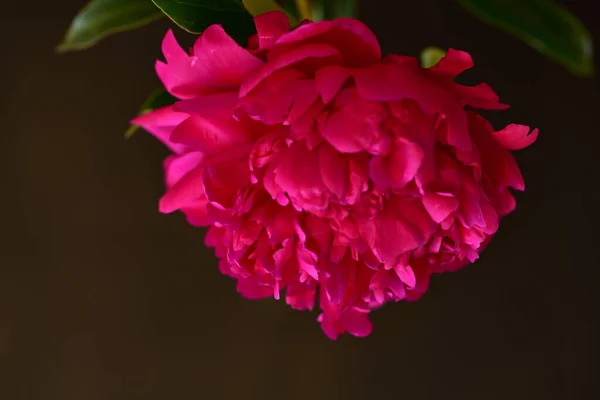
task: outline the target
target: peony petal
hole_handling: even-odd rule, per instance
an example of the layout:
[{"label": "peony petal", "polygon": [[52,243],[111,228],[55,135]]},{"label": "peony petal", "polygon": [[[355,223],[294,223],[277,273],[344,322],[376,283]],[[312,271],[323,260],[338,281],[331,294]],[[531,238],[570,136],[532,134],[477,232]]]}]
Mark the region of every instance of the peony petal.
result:
[{"label": "peony petal", "polygon": [[187,56],[176,42],[172,32],[168,32],[163,42],[163,52],[166,59],[166,63],[158,61],[156,65],[157,73],[168,91],[173,95],[182,99],[192,98],[198,95],[233,90],[237,88],[248,73],[262,65],[262,61],[241,47],[218,25],[212,25],[207,28],[195,43],[192,56]]},{"label": "peony petal", "polygon": [[277,11],[272,11],[254,17],[254,21],[257,29],[259,44],[260,49],[267,49],[273,46],[280,37],[290,31],[290,24],[288,18],[283,12]]},{"label": "peony petal", "polygon": [[378,190],[383,191],[390,189],[398,189],[402,188],[415,177],[420,167],[424,157],[424,153],[420,146],[403,138],[397,138],[392,150],[389,155],[375,157],[371,159],[369,166],[369,174],[375,185]]},{"label": "peony petal", "polygon": [[334,65],[332,66],[327,66],[317,71],[315,75],[316,89],[325,104],[331,102],[335,96],[342,88],[345,83],[352,74],[344,67]]},{"label": "peony petal", "polygon": [[485,223],[483,227],[482,227],[485,234],[492,235],[496,233],[499,227],[499,219],[496,210],[492,207],[487,199],[482,199],[480,206],[481,206],[482,211]]},{"label": "peony petal", "polygon": [[337,151],[332,146],[325,144],[319,147],[319,162],[320,174],[325,185],[338,199],[344,198],[347,186],[348,167],[347,163]]},{"label": "peony petal", "polygon": [[157,109],[141,115],[131,120],[131,124],[141,127],[153,135],[172,151],[178,154],[180,154],[186,151],[187,147],[181,144],[175,143],[170,139],[170,137],[174,129],[189,116],[185,113],[175,111],[173,106],[169,106]]},{"label": "peony petal", "polygon": [[202,153],[198,152],[190,152],[185,154],[170,156],[166,158],[163,164],[165,175],[165,183],[167,188],[171,188],[193,169],[200,165],[204,157]]},{"label": "peony petal", "polygon": [[303,143],[295,143],[290,147],[282,151],[280,161],[276,168],[275,182],[283,192],[285,192],[292,200],[294,205],[301,209],[325,209],[329,201],[328,191],[323,182],[320,175],[318,157],[318,153],[307,149]]},{"label": "peony petal", "polygon": [[[482,166],[485,173],[497,190],[502,191],[506,187],[511,187],[517,190],[524,190],[524,181],[519,168],[512,154],[494,138],[494,131],[490,123],[474,112],[468,112],[470,132],[474,142],[481,153]],[[508,197],[504,198],[506,204],[511,205],[510,208],[514,208],[514,199],[507,193]]]},{"label": "peony petal", "polygon": [[473,86],[466,86],[457,84],[453,82],[447,86],[449,91],[455,93],[459,100],[465,104],[477,108],[491,110],[504,110],[509,108],[509,106],[499,102],[499,97],[489,85],[483,83]]},{"label": "peony petal", "polygon": [[432,193],[428,193],[423,196],[423,204],[431,217],[436,223],[440,223],[458,209],[459,203],[458,199],[452,195],[448,195]]},{"label": "peony petal", "polygon": [[359,311],[352,309],[348,309],[341,314],[339,322],[345,331],[347,331],[353,335],[359,337],[365,337],[371,334],[373,327],[371,322],[368,317],[367,313]]},{"label": "peony petal", "polygon": [[474,64],[472,58],[467,52],[457,50],[450,48],[447,52],[445,56],[435,65],[428,69],[428,71],[437,75],[445,77],[452,78],[468,69],[472,68]]},{"label": "peony petal", "polygon": [[527,147],[537,140],[539,131],[535,128],[529,135],[530,128],[527,126],[516,124],[510,124],[501,130],[493,133],[494,138],[504,147],[511,150],[520,150]]},{"label": "peony petal", "polygon": [[319,275],[317,267],[317,262],[318,258],[314,253],[308,250],[302,245],[297,245],[297,258],[299,266],[300,271],[304,273],[312,278],[317,281],[319,280]]},{"label": "peony petal", "polygon": [[416,281],[415,287],[407,291],[407,295],[405,299],[408,301],[415,301],[419,299],[428,289],[432,272],[431,268],[428,262],[424,260],[420,260],[418,265],[413,265],[413,271],[415,275]]},{"label": "peony petal", "polygon": [[406,286],[394,271],[383,269],[381,269],[372,276],[369,287],[378,303],[383,303],[387,297],[392,297],[394,301],[402,300],[406,295]]},{"label": "peony petal", "polygon": [[356,157],[343,156],[339,153],[329,144],[325,144],[319,147],[319,163],[322,181],[342,205],[351,205],[356,203],[359,199],[362,193],[368,189],[367,156],[363,154]]},{"label": "peony petal", "polygon": [[395,271],[400,280],[410,288],[414,288],[416,285],[416,278],[414,272],[410,266],[406,265],[399,264],[394,267]]},{"label": "peony petal", "polygon": [[297,80],[294,89],[293,87],[294,101],[285,124],[292,124],[305,114],[317,99],[318,95],[313,81],[305,80]]},{"label": "peony petal", "polygon": [[329,45],[321,44],[306,44],[289,51],[272,61],[265,64],[261,67],[251,72],[242,84],[239,93],[240,97],[244,97],[261,83],[265,79],[277,71],[290,66],[304,62],[307,63],[312,61],[319,63],[316,65],[322,65],[339,64],[341,61],[341,56],[338,50]]},{"label": "peony petal", "polygon": [[299,84],[299,80],[302,76],[301,72],[291,69],[276,71],[264,80],[251,92],[239,102],[249,116],[255,120],[260,121],[269,125],[281,124],[289,120],[290,114],[298,93]]},{"label": "peony petal", "polygon": [[286,304],[290,305],[293,309],[298,310],[311,310],[314,308],[316,292],[316,288],[298,283],[294,283],[287,286],[286,293]]},{"label": "peony petal", "polygon": [[208,120],[204,118],[195,116],[191,116],[174,129],[171,140],[208,155],[216,153],[234,145],[244,143],[249,140],[249,133],[242,124],[231,118],[227,120],[215,121]]},{"label": "peony petal", "polygon": [[237,92],[226,92],[194,97],[191,99],[179,101],[174,106],[175,110],[210,119],[220,119],[230,117],[234,114],[234,110],[239,100]]},{"label": "peony petal", "polygon": [[485,221],[482,209],[481,210],[479,195],[480,197],[480,192],[474,194],[462,194],[461,199],[460,210],[461,218],[466,227],[471,228],[476,226],[479,227],[485,227]]},{"label": "peony petal", "polygon": [[167,62],[181,63],[187,61],[189,56],[179,45],[174,35],[173,30],[169,29],[166,34],[162,42],[161,49],[165,58],[166,58]]},{"label": "peony petal", "polygon": [[347,103],[328,113],[323,113],[319,118],[319,130],[322,136],[335,148],[340,152],[345,153],[355,153],[365,150],[371,150],[372,147],[376,147],[384,135],[380,124],[387,118],[387,112],[381,103],[361,100],[355,91],[349,90],[339,96],[338,101]]},{"label": "peony petal", "polygon": [[236,288],[238,292],[243,296],[248,299],[261,299],[268,298],[273,296],[273,286],[268,286],[263,283],[256,277],[251,277],[253,278],[241,279],[238,280]]},{"label": "peony petal", "polygon": [[275,205],[271,205],[267,214],[269,215],[268,219],[263,221],[270,243],[280,243],[295,236],[294,223],[297,217],[296,211],[291,207],[280,208]]},{"label": "peony petal", "polygon": [[424,244],[433,233],[437,226],[429,216],[423,205],[418,200],[396,196],[391,196],[387,201],[384,211],[372,220],[358,221],[358,225],[361,236],[373,251],[376,257],[385,265],[392,266],[397,265],[399,256]]},{"label": "peony petal", "polygon": [[270,55],[270,58],[276,58],[283,52],[290,48],[298,47],[307,42],[314,43],[324,43],[333,46],[339,50],[343,56],[344,64],[350,67],[362,67],[370,65],[377,62],[381,59],[381,50],[377,38],[369,28],[361,22],[355,19],[345,18],[339,18],[332,21],[323,21],[315,23],[309,23],[301,26],[289,33],[280,37]]},{"label": "peony petal", "polygon": [[202,166],[198,166],[190,171],[181,179],[169,189],[165,195],[160,199],[159,206],[159,211],[162,213],[170,213],[189,205],[203,197],[205,193],[202,176],[203,172]]},{"label": "peony petal", "polygon": [[235,205],[239,191],[250,183],[250,173],[248,163],[248,154],[251,149],[247,146],[237,146],[227,150],[206,158],[203,167],[203,175],[202,177],[207,196],[210,201],[216,203],[225,208],[229,208]]},{"label": "peony petal", "polygon": [[324,313],[320,314],[317,319],[320,323],[323,331],[328,338],[332,340],[336,340],[340,333],[336,325],[336,322],[333,317],[324,312]]},{"label": "peony petal", "polygon": [[205,197],[203,199],[195,201],[188,205],[184,207],[180,210],[186,215],[186,219],[189,224],[196,227],[206,227],[210,226],[212,222],[208,216],[207,209],[207,205],[208,201]]}]

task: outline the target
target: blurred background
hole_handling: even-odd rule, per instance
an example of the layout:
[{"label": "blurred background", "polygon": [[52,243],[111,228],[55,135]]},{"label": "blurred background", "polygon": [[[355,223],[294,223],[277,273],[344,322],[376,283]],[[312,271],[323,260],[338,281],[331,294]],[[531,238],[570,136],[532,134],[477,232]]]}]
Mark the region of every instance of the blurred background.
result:
[{"label": "blurred background", "polygon": [[[159,86],[152,65],[160,55],[160,39],[171,25],[166,19],[135,31],[113,36],[88,51],[57,55],[53,51],[84,0],[28,0],[3,3],[0,25],[3,41],[0,68],[2,216],[0,248],[0,400],[49,399],[309,399],[460,399],[464,400],[589,399],[597,396],[598,348],[597,284],[599,279],[597,190],[599,166],[597,141],[600,104],[598,79],[577,78],[514,38],[481,23],[451,1],[394,2],[381,0],[361,1],[361,17],[379,37],[384,51],[414,55],[429,45],[469,50],[477,67],[463,75],[462,83],[488,82],[512,108],[504,113],[485,113],[498,129],[511,121],[541,128],[538,143],[516,155],[528,185],[525,194],[517,194],[518,209],[505,219],[496,238],[477,263],[456,273],[435,276],[428,294],[418,302],[390,305],[372,314],[375,332],[365,340],[347,336],[331,342],[315,321],[317,313],[292,312],[281,300],[247,301],[236,294],[234,281],[220,275],[212,251],[203,246],[203,231],[188,226],[181,215],[160,215],[156,205],[163,191],[161,163],[168,151],[143,131],[126,142],[122,135],[148,93]],[[559,2],[568,6],[600,40],[595,2],[574,0]]]}]

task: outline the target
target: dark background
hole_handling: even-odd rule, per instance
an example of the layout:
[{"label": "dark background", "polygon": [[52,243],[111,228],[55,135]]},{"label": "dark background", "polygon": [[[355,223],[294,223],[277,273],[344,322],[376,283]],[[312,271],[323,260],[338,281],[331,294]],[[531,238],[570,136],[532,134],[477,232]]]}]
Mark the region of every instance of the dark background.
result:
[{"label": "dark background", "polygon": [[[428,44],[468,50],[478,66],[464,76],[464,82],[488,81],[513,108],[504,113],[486,113],[498,129],[511,121],[539,127],[542,135],[534,146],[517,154],[528,188],[518,196],[518,210],[504,220],[498,235],[479,262],[457,273],[435,276],[429,293],[419,302],[390,305],[372,314],[375,332],[365,340],[347,336],[333,342],[325,337],[315,320],[316,314],[295,312],[275,300],[252,302],[237,295],[234,282],[220,275],[211,251],[203,246],[203,231],[187,226],[182,215],[160,215],[156,204],[163,191],[161,161],[168,151],[144,132],[125,142],[122,134],[147,94],[159,85],[152,68],[168,21],[109,38],[91,50],[58,56],[53,51],[83,0],[32,0],[3,3],[0,24],[2,43],[0,56],[1,236],[0,247],[0,398],[4,400],[47,399],[345,399],[460,399],[465,400],[594,399],[598,362],[596,301],[599,272],[596,214],[599,154],[595,145],[600,107],[598,80],[574,77],[517,40],[480,23],[450,1],[399,2],[363,0],[362,19],[379,35],[384,51],[415,55]],[[594,1],[565,1],[600,40]]]}]

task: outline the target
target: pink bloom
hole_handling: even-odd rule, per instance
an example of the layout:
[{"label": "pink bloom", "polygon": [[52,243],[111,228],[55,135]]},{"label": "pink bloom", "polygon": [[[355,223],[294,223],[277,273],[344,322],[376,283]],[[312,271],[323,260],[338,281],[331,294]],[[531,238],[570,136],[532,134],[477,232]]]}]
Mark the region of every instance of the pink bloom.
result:
[{"label": "pink bloom", "polygon": [[257,35],[250,39],[248,50],[237,45],[218,25],[211,26],[200,36],[189,54],[180,48],[170,31],[162,42],[166,62],[157,62],[156,69],[167,90],[181,101],[133,120],[174,151],[164,163],[167,192],[160,201],[160,212],[182,211],[192,225],[209,227],[206,244],[215,248],[222,273],[237,280],[237,290],[248,299],[283,298],[294,309],[310,311],[318,300],[321,313],[318,319],[330,339],[344,332],[363,337],[373,330],[367,314],[389,301],[415,300],[426,291],[432,273],[453,271],[475,261],[498,228],[499,219],[514,209],[516,203],[509,189],[524,190],[524,181],[510,150],[522,149],[535,141],[538,131],[514,124],[497,131],[472,109],[506,109],[486,84],[469,87],[454,82],[455,76],[474,65],[468,53],[451,49],[436,66],[424,70],[413,57],[391,55],[383,58],[375,35],[358,20],[346,19],[304,24],[292,31],[284,14],[273,12],[256,17]]}]

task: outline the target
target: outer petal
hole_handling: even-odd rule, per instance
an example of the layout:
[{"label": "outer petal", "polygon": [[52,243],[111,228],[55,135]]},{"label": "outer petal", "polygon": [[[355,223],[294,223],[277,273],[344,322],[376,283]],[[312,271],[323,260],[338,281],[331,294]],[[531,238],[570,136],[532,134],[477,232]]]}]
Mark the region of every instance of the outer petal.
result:
[{"label": "outer petal", "polygon": [[178,154],[185,152],[187,148],[186,146],[173,142],[170,137],[174,129],[189,116],[185,113],[179,112],[174,110],[173,106],[167,106],[141,115],[135,118],[131,122],[131,124],[141,127],[152,134],[172,151]]},{"label": "outer petal", "polygon": [[316,287],[303,284],[299,283],[294,283],[287,286],[286,295],[286,304],[290,305],[293,309],[300,310],[312,310],[314,306],[316,293]]},{"label": "outer petal", "polygon": [[226,91],[231,91],[237,88],[248,73],[262,65],[260,60],[241,47],[229,36],[225,32],[221,26],[213,25],[206,29],[194,45],[194,56],[187,56],[179,47],[171,31],[168,32],[163,42],[163,52],[167,62],[157,62],[156,67],[157,73],[168,91],[175,96],[184,99],[192,98],[198,95]]},{"label": "outer petal", "polygon": [[167,188],[170,189],[175,185],[192,170],[200,165],[205,156],[199,152],[190,152],[182,155],[174,155],[166,158],[163,164],[165,175],[165,183]]},{"label": "outer petal", "polygon": [[278,57],[289,48],[296,47],[308,42],[313,43],[322,43],[334,46],[340,51],[343,56],[345,66],[353,67],[361,67],[370,65],[377,62],[381,59],[381,50],[376,37],[370,29],[361,22],[355,19],[345,18],[342,18],[331,21],[325,21],[314,23],[309,23],[301,26],[280,38],[269,55],[269,59],[273,59]]},{"label": "outer petal", "polygon": [[506,187],[511,187],[518,190],[524,190],[524,181],[519,168],[512,154],[499,143],[493,136],[494,131],[490,124],[482,117],[470,111],[469,114],[470,131],[474,142],[480,151],[483,169],[484,173],[488,176],[496,190],[501,191]]},{"label": "outer petal", "polygon": [[539,132],[536,128],[529,134],[530,127],[516,124],[510,124],[503,129],[494,133],[493,136],[501,145],[510,150],[520,150],[527,147],[536,141]]},{"label": "outer petal", "polygon": [[344,330],[347,331],[353,335],[359,337],[364,337],[368,336],[372,332],[373,326],[368,317],[368,313],[352,309],[348,309],[340,315],[340,319],[339,321]]},{"label": "outer petal", "polygon": [[273,12],[268,12],[255,17],[254,20],[257,30],[260,49],[271,48],[280,37],[290,31],[290,24],[288,18],[283,12],[277,11],[271,11]]},{"label": "outer petal", "polygon": [[472,87],[460,85],[456,83],[452,80],[455,76],[468,69],[472,68],[474,64],[472,58],[468,53],[453,49],[449,49],[446,55],[434,66],[425,70],[426,73],[450,91],[456,94],[464,103],[476,108],[489,109],[505,109],[509,106],[499,103],[498,95],[486,84],[480,84]]},{"label": "outer petal", "polygon": [[[164,161],[165,179],[166,186],[169,190],[172,188],[191,171],[200,165],[204,157],[202,153],[196,152],[192,152],[177,156],[170,156]],[[187,205],[181,208],[186,216],[189,223],[194,226],[208,226],[210,222],[207,216],[207,211],[206,207],[207,201],[206,196],[200,195],[198,200],[186,201]],[[161,203],[161,207],[168,207],[168,205]],[[165,211],[171,211],[166,208]]]},{"label": "outer petal", "polygon": [[206,227],[210,226],[212,222],[208,216],[207,209],[208,200],[204,197],[199,200],[195,201],[184,207],[181,210],[186,216],[187,221],[190,225],[198,227]]},{"label": "outer petal", "polygon": [[209,120],[201,117],[191,116],[176,128],[171,136],[172,141],[183,144],[188,147],[201,152],[207,155],[213,154],[236,144],[244,143],[250,139],[250,134],[241,123],[231,118],[223,120]]},{"label": "outer petal", "polygon": [[165,213],[170,213],[192,204],[196,201],[204,197],[205,193],[202,175],[202,166],[197,166],[189,172],[181,179],[174,184],[161,199],[159,205],[160,212]]},{"label": "outer petal", "polygon": [[452,78],[461,73],[473,67],[474,63],[470,55],[463,51],[452,49],[448,49],[446,55],[435,65],[428,69],[428,71],[439,76],[450,78]]},{"label": "outer petal", "polygon": [[175,105],[175,110],[210,119],[218,119],[230,117],[232,116],[239,99],[237,92],[226,92],[208,95],[198,96],[188,100],[179,101]]},{"label": "outer petal", "polygon": [[248,299],[254,300],[272,297],[273,295],[273,290],[272,286],[267,285],[260,280],[259,278],[255,277],[244,279],[238,279],[236,290],[243,296]]},{"label": "outer petal", "polygon": [[468,86],[460,85],[454,82],[446,83],[446,85],[450,92],[454,93],[462,103],[476,108],[492,110],[504,110],[509,108],[509,106],[499,102],[499,97],[488,84],[483,83],[473,86]]}]

